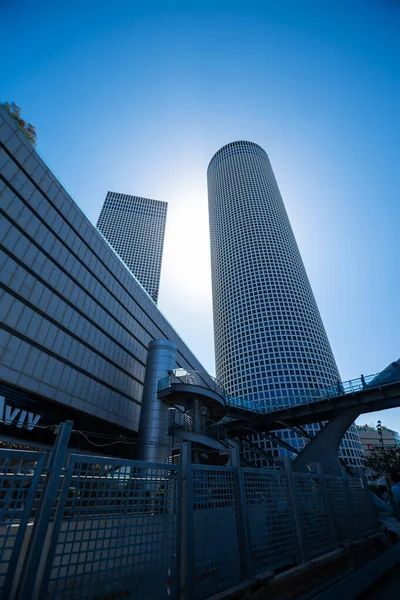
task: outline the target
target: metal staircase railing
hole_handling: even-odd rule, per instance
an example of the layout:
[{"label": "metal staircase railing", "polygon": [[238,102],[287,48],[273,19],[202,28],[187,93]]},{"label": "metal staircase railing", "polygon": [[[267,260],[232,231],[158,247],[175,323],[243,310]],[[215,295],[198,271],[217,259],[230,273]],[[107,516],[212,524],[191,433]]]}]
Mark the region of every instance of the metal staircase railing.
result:
[{"label": "metal staircase railing", "polygon": [[172,428],[176,427],[183,428],[185,431],[198,433],[224,443],[228,438],[227,431],[224,426],[202,415],[195,418],[193,410],[183,412],[176,410],[170,410],[171,418],[171,422],[170,424]]},{"label": "metal staircase railing", "polygon": [[165,377],[158,381],[158,392],[166,389],[172,385],[177,383],[193,385],[197,385],[204,388],[209,389],[219,394],[224,397],[228,395],[223,385],[215,378],[209,375],[208,373],[199,371],[187,371],[184,369],[179,368],[174,370]]}]

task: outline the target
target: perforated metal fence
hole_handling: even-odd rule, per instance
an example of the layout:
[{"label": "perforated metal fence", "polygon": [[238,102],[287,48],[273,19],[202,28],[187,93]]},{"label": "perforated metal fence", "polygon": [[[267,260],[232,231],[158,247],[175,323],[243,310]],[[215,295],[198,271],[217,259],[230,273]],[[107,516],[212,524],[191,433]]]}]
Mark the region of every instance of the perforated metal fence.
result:
[{"label": "perforated metal fence", "polygon": [[104,457],[72,455],[63,469],[65,455],[59,450],[48,462],[43,454],[0,449],[0,597],[15,600],[69,600],[75,598],[86,600],[108,600],[120,598],[134,598],[138,600],[158,600],[164,598],[202,600],[263,571],[282,569],[313,558],[342,544],[375,531],[378,526],[373,504],[362,477],[326,477],[317,468],[315,473],[292,473],[290,459],[285,460],[284,470],[242,468],[235,453],[231,454],[231,466],[220,467],[191,464],[190,443],[180,447],[181,464],[160,464]]},{"label": "perforated metal fence", "polygon": [[312,558],[329,550],[334,546],[329,523],[328,508],[326,504],[321,484],[320,478],[313,474],[302,474],[294,473],[294,477],[297,503],[303,534],[304,553],[307,558]]},{"label": "perforated metal fence", "polygon": [[271,570],[294,564],[296,560],[296,547],[295,528],[286,475],[283,472],[247,468],[243,470],[243,477],[245,496],[245,511],[249,535],[251,556],[255,571],[259,572],[267,569]]},{"label": "perforated metal fence", "polygon": [[5,449],[0,449],[0,589],[2,598],[8,598],[10,593],[20,554],[26,550],[26,536],[28,528],[32,523],[35,515],[40,495],[40,485],[46,456],[43,453]]},{"label": "perforated metal fence", "polygon": [[239,517],[237,503],[236,474],[233,468],[225,467],[210,467],[193,465],[193,513],[194,535],[194,576],[193,587],[195,600],[200,600],[210,595],[210,589],[214,593],[228,588],[242,581],[242,559],[239,541],[238,522]]},{"label": "perforated metal fence", "polygon": [[126,597],[142,600],[159,599],[166,595],[168,571],[178,552],[178,500],[179,466],[162,465],[100,457],[85,457],[72,455],[66,473],[52,538],[52,542],[42,585],[42,596],[56,600],[78,597],[82,599]]},{"label": "perforated metal fence", "polygon": [[344,543],[353,539],[357,532],[358,528],[358,522],[354,514],[354,508],[351,503],[350,490],[346,480],[340,477],[329,476],[325,478],[330,500],[335,529],[338,541]]},{"label": "perforated metal fence", "polygon": [[351,495],[351,502],[354,507],[354,511],[357,517],[356,521],[358,525],[358,534],[365,535],[374,531],[377,527],[377,518],[376,513],[370,493],[366,493],[367,487],[365,483],[363,484],[359,478],[348,478],[348,483]]}]

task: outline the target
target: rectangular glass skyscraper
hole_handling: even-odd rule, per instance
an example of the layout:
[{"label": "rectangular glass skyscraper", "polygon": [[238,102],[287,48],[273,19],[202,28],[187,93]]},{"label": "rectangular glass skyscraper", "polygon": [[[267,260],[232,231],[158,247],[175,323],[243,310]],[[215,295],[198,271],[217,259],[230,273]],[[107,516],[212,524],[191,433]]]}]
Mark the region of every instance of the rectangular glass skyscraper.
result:
[{"label": "rectangular glass skyscraper", "polygon": [[167,210],[167,203],[161,201],[112,192],[108,192],[97,223],[98,229],[156,303],[158,299]]}]

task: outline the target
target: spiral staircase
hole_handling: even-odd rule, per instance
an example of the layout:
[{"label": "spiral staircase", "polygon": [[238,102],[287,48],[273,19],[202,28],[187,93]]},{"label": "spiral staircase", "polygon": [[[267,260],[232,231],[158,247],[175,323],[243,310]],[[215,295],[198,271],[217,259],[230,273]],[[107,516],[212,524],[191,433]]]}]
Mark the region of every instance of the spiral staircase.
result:
[{"label": "spiral staircase", "polygon": [[179,445],[181,441],[191,442],[192,450],[192,459],[194,463],[204,463],[214,465],[225,465],[229,459],[229,451],[234,447],[239,446],[242,461],[244,465],[253,466],[244,459],[246,449],[248,455],[250,451],[272,465],[274,460],[272,455],[253,444],[247,439],[229,438],[227,426],[231,419],[226,415],[229,407],[226,402],[227,395],[221,384],[215,379],[208,375],[193,371],[189,372],[183,369],[175,369],[166,377],[160,380],[158,384],[158,398],[169,405],[170,413],[170,419],[168,434],[171,440],[172,453],[168,462],[179,462]]}]

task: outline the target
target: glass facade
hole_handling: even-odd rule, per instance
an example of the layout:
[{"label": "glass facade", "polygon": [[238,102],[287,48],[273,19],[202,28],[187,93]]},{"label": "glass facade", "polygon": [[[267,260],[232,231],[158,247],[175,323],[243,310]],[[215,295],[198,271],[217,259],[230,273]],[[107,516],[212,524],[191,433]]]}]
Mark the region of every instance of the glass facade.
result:
[{"label": "glass facade", "polygon": [[125,263],[154,301],[157,302],[158,298],[165,229],[167,210],[167,203],[150,199],[112,192],[108,192],[96,226],[119,256]]},{"label": "glass facade", "polygon": [[0,215],[0,383],[5,386],[37,396],[50,407],[68,408],[134,432],[138,431],[148,347],[151,340],[164,338],[177,344],[177,365],[189,370],[205,371],[201,365],[129,270],[69,195],[35,150],[13,119],[0,105]]},{"label": "glass facade", "polygon": [[[214,327],[217,377],[232,395],[246,398],[268,410],[308,401],[306,395],[338,382],[339,374],[335,361],[286,211],[267,155],[261,147],[251,142],[241,141],[229,144],[218,151],[211,160],[208,171]],[[340,455],[350,463],[360,465],[363,454],[357,431],[352,426],[343,441]],[[302,449],[305,440],[291,431],[285,430],[276,433],[293,446]],[[268,441],[255,436],[254,441],[277,455],[279,450]],[[308,427],[311,433],[320,427],[316,424]]]}]

